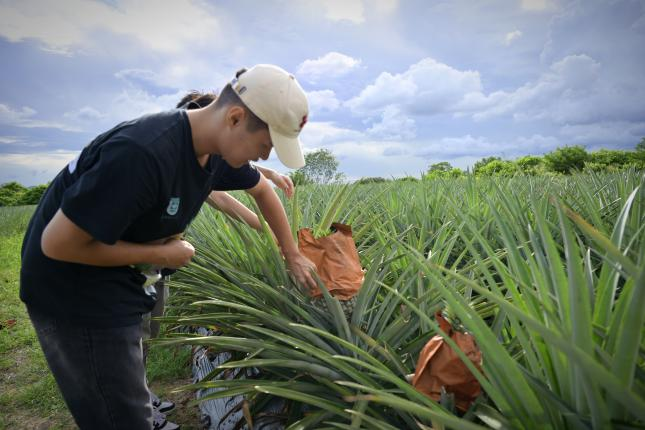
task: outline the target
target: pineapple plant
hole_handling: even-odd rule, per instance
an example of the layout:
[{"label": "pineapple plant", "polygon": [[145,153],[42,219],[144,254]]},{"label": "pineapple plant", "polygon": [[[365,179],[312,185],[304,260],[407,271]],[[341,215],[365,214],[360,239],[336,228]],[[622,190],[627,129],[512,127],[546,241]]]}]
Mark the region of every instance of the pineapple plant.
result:
[{"label": "pineapple plant", "polygon": [[[170,316],[164,317],[170,326],[218,326],[220,336],[196,336],[178,332],[156,343],[202,345],[217,351],[231,351],[234,358],[214,369],[210,377],[185,389],[215,388],[212,398],[244,394],[252,417],[275,396],[286,399],[279,417],[286,428],[477,429],[487,428],[554,429],[593,428],[639,428],[645,420],[645,313],[645,240],[645,176],[634,169],[616,174],[585,174],[563,177],[466,178],[450,180],[364,185],[348,199],[343,213],[332,218],[352,226],[365,277],[348,320],[340,303],[323,287],[323,302],[311,305],[311,298],[290,280],[278,248],[268,233],[260,234],[230,222],[208,208],[199,215],[188,233],[198,252],[194,261],[171,280]],[[432,314],[448,306],[451,319],[473,336],[482,353],[481,371],[465,357],[461,359],[481,385],[482,393],[465,412],[453,410],[447,394],[438,402],[417,391],[408,380],[425,342],[441,332]],[[314,225],[338,192],[339,186],[301,188],[298,225]],[[235,368],[256,368],[262,371],[254,378],[225,380],[216,376]]]}]

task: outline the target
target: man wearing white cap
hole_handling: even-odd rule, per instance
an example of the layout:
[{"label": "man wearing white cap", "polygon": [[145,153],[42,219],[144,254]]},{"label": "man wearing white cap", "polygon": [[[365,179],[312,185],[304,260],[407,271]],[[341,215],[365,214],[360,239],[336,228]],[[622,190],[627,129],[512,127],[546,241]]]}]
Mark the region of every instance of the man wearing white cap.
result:
[{"label": "man wearing white cap", "polygon": [[174,269],[187,265],[194,254],[192,244],[180,239],[171,239],[184,231],[212,190],[222,191],[244,189],[253,197],[279,242],[289,270],[300,285],[315,289],[314,264],[300,253],[292,237],[284,209],[273,188],[248,162],[268,158],[273,147],[281,161],[290,168],[303,167],[304,161],[298,135],[307,121],[308,107],[304,92],[293,76],[276,66],[258,65],[240,73],[221,92],[216,101],[201,109],[172,111],[153,114],[120,124],[95,138],[52,182],[37,208],[26,232],[23,244],[20,295],[27,307],[49,365],[72,415],[81,429],[153,428],[150,398],[146,385],[141,350],[141,315],[153,309],[155,298],[143,285],[147,278],[133,266],[143,264]]}]

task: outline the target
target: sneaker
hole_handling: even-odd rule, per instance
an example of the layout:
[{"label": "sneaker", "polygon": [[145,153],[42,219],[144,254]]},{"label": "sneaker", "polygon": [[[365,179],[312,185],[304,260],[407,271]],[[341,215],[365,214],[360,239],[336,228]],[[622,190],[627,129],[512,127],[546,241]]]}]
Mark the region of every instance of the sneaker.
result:
[{"label": "sneaker", "polygon": [[153,430],[179,430],[180,426],[167,420],[164,414],[153,408]]},{"label": "sneaker", "polygon": [[158,410],[159,412],[167,414],[174,410],[175,405],[172,401],[161,400],[154,392],[150,391],[152,405],[154,409]]}]

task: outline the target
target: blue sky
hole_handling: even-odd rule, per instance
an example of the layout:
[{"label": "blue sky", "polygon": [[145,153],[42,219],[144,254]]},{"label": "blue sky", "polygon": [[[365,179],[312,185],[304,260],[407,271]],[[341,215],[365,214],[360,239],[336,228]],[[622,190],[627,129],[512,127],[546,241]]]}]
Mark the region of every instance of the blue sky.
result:
[{"label": "blue sky", "polygon": [[[231,79],[238,68],[259,63],[274,63],[294,73],[309,96],[310,116],[301,136],[306,151],[327,148],[340,160],[340,169],[349,177],[418,175],[431,164],[445,160],[463,169],[485,156],[512,158],[527,154],[542,154],[564,145],[583,145],[588,148],[632,149],[645,135],[645,2],[641,0],[453,0],[449,1],[359,0],[240,0],[204,1],[175,0],[35,1],[0,1],[0,54],[3,61],[0,85],[0,183],[15,180],[30,186],[48,181],[94,137],[119,122],[150,112],[170,109],[187,90],[218,90]],[[286,173],[273,154],[266,164]]]}]

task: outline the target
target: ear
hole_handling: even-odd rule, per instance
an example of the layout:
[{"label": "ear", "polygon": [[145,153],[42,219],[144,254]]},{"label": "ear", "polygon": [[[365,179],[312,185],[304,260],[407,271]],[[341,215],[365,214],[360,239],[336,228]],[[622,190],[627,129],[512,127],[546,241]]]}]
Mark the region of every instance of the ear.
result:
[{"label": "ear", "polygon": [[244,118],[246,117],[246,113],[243,107],[234,105],[228,109],[226,116],[226,122],[229,127],[233,127],[241,123]]}]

